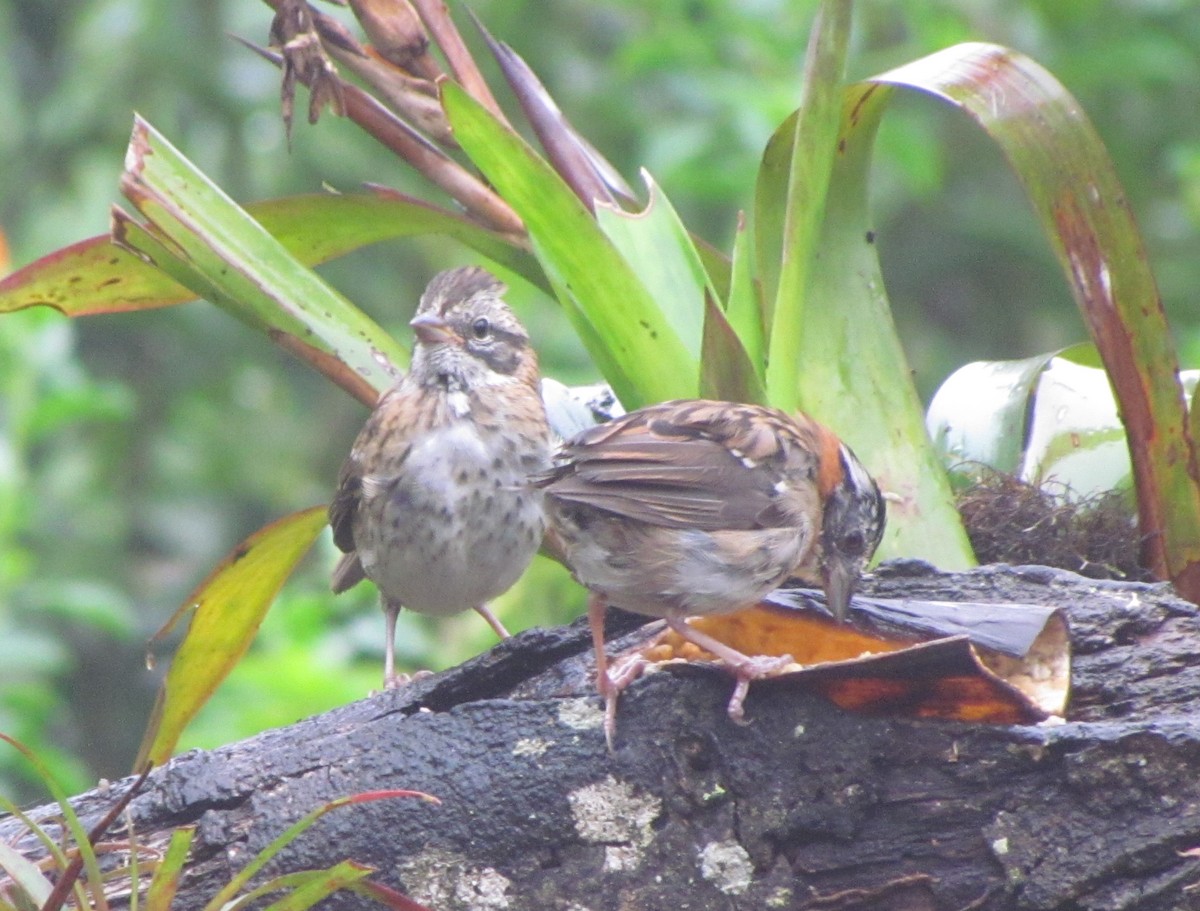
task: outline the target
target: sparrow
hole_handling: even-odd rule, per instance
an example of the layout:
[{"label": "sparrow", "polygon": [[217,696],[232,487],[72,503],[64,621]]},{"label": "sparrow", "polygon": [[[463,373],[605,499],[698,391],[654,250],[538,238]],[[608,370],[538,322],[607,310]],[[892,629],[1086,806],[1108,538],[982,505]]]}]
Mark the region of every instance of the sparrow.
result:
[{"label": "sparrow", "polygon": [[643,408],[581,432],[560,446],[551,469],[536,479],[546,496],[547,539],[590,594],[588,612],[596,658],[598,689],[606,704],[605,734],[611,749],[615,732],[616,698],[643,667],[636,660],[610,673],[604,647],[603,618],[608,605],[664,620],[678,635],[720,658],[738,680],[727,713],[740,723],[749,683],[791,663],[791,656],[748,656],[685,624],[687,616],[734,612],[752,605],[791,576],[822,585],[830,611],[840,621],[844,620],[852,593],[884,530],[885,506],[879,488],[857,457],[832,431],[808,417],[757,405],[701,400],[676,400]]},{"label": "sparrow", "polygon": [[501,297],[507,286],[480,267],[464,267],[440,273],[428,284],[411,324],[416,338],[409,372],[378,401],[341,468],[329,515],[336,546],[344,552],[333,574],[332,589],[337,594],[368,578],[378,586],[386,620],[384,686],[391,688],[407,680],[395,672],[395,624],[401,608],[441,617],[473,609],[504,639],[508,633],[486,604],[514,584],[541,545],[544,530],[543,495],[530,478],[550,466],[551,436],[539,390],[538,362],[525,329]]}]

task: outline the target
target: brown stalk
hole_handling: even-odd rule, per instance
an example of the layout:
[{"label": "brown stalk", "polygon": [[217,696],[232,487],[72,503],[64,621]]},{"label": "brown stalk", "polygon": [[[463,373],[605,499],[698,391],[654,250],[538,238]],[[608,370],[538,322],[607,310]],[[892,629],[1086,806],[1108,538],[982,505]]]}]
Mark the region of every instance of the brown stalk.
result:
[{"label": "brown stalk", "polygon": [[469,94],[505,125],[510,125],[495,99],[451,18],[444,0],[414,0],[414,4],[426,27],[441,50],[456,79]]},{"label": "brown stalk", "polygon": [[408,73],[433,83],[444,74],[436,60],[428,51],[429,39],[420,18],[408,0],[350,0],[350,6],[379,56]]},{"label": "brown stalk", "polygon": [[510,46],[493,38],[476,17],[471,17],[481,33],[553,166],[583,203],[593,212],[597,201],[617,207],[617,201],[581,139],[530,67]]},{"label": "brown stalk", "polygon": [[[356,86],[339,79],[344,97],[346,116],[412,166],[462,205],[469,215],[485,226],[506,234],[524,236],[525,228],[518,216],[502,199],[472,174],[452,160],[415,129],[369,94]],[[239,42],[277,66],[283,63],[279,54],[238,37]]]},{"label": "brown stalk", "polygon": [[[50,894],[42,906],[42,911],[59,911],[63,906],[71,890],[82,872],[84,864],[84,853],[81,847],[76,853],[55,884]],[[143,785],[152,768],[149,764],[127,790],[88,834],[88,842],[93,848],[124,810]]]},{"label": "brown stalk", "polygon": [[330,54],[340,64],[372,87],[378,94],[379,99],[401,117],[412,122],[416,128],[445,146],[458,148],[438,99],[433,83],[406,74],[385,60],[368,52],[363,56],[355,55],[334,47],[328,47]]},{"label": "brown stalk", "polygon": [[342,66],[349,70],[377,91],[381,100],[400,116],[412,122],[417,128],[446,145],[456,148],[449,126],[437,98],[437,90],[432,82],[409,75],[360,44],[344,27],[340,22],[310,6],[308,12],[325,51]]}]

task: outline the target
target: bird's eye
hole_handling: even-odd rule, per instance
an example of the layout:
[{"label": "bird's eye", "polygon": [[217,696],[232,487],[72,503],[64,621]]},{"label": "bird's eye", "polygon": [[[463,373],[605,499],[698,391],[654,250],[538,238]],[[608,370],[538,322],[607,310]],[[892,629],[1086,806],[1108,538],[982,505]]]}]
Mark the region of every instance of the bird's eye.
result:
[{"label": "bird's eye", "polygon": [[483,317],[479,317],[472,325],[472,333],[477,340],[484,340],[489,336],[491,328],[489,320]]},{"label": "bird's eye", "polygon": [[841,538],[840,547],[843,553],[852,556],[857,556],[863,553],[865,549],[865,536],[860,532],[857,531],[848,533]]}]

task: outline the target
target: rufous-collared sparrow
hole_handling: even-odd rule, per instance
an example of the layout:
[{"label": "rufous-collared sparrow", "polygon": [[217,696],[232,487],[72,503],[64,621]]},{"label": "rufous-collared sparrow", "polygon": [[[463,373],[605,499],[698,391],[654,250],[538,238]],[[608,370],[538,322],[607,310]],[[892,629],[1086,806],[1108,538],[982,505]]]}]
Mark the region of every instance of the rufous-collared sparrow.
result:
[{"label": "rufous-collared sparrow", "polygon": [[345,553],[333,574],[333,590],[339,593],[367,577],[378,585],[386,617],[385,686],[397,685],[393,636],[400,607],[439,617],[476,609],[502,638],[507,632],[486,603],[512,586],[537,552],[544,533],[542,495],[529,478],[549,465],[551,438],[539,389],[538,363],[527,333],[501,297],[506,286],[482,268],[468,267],[441,272],[429,283],[411,324],[417,336],[409,372],[378,401],[343,465],[329,513],[336,545]]},{"label": "rufous-collared sparrow", "polygon": [[581,432],[562,446],[551,470],[538,479],[546,494],[548,539],[590,594],[589,615],[595,648],[599,689],[606,702],[606,733],[611,747],[617,694],[641,669],[633,663],[610,674],[603,639],[603,617],[608,605],[663,619],[681,636],[721,659],[739,681],[727,709],[739,721],[749,682],[790,663],[790,656],[747,656],[684,623],[687,616],[732,612],[752,605],[793,575],[823,585],[830,610],[841,621],[861,572],[879,544],[885,521],[884,502],[877,485],[854,454],[832,431],[811,419],[762,406],[702,400],[678,400],[650,406]]}]

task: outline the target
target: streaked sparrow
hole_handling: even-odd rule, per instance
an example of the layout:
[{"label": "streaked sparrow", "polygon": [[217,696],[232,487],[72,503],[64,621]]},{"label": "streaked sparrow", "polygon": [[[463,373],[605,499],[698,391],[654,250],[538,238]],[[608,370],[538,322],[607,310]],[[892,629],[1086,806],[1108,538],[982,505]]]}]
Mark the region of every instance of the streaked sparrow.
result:
[{"label": "streaked sparrow", "polygon": [[474,608],[502,638],[509,635],[486,603],[512,586],[540,547],[544,528],[542,494],[528,479],[549,465],[551,438],[540,393],[537,359],[524,328],[501,298],[506,286],[482,268],[468,267],[441,272],[428,284],[411,324],[417,337],[409,372],[378,401],[343,465],[329,513],[336,545],[345,553],[333,573],[333,590],[341,593],[366,577],[378,585],[386,617],[385,686],[402,682],[395,672],[394,637],[400,607],[440,617]]},{"label": "streaked sparrow", "polygon": [[827,428],[804,416],[793,417],[769,407],[702,400],[678,400],[650,406],[581,432],[563,445],[551,470],[538,479],[546,494],[548,537],[577,578],[590,591],[589,614],[595,648],[599,689],[606,702],[606,733],[611,747],[617,695],[641,669],[632,662],[610,674],[603,638],[603,617],[608,605],[663,619],[681,636],[721,659],[738,680],[727,710],[738,721],[749,683],[791,662],[790,656],[747,656],[684,623],[689,615],[733,612],[752,605],[791,576],[822,584],[832,613],[842,620],[862,570],[876,549],[884,528],[885,506],[878,487],[851,450]]}]

